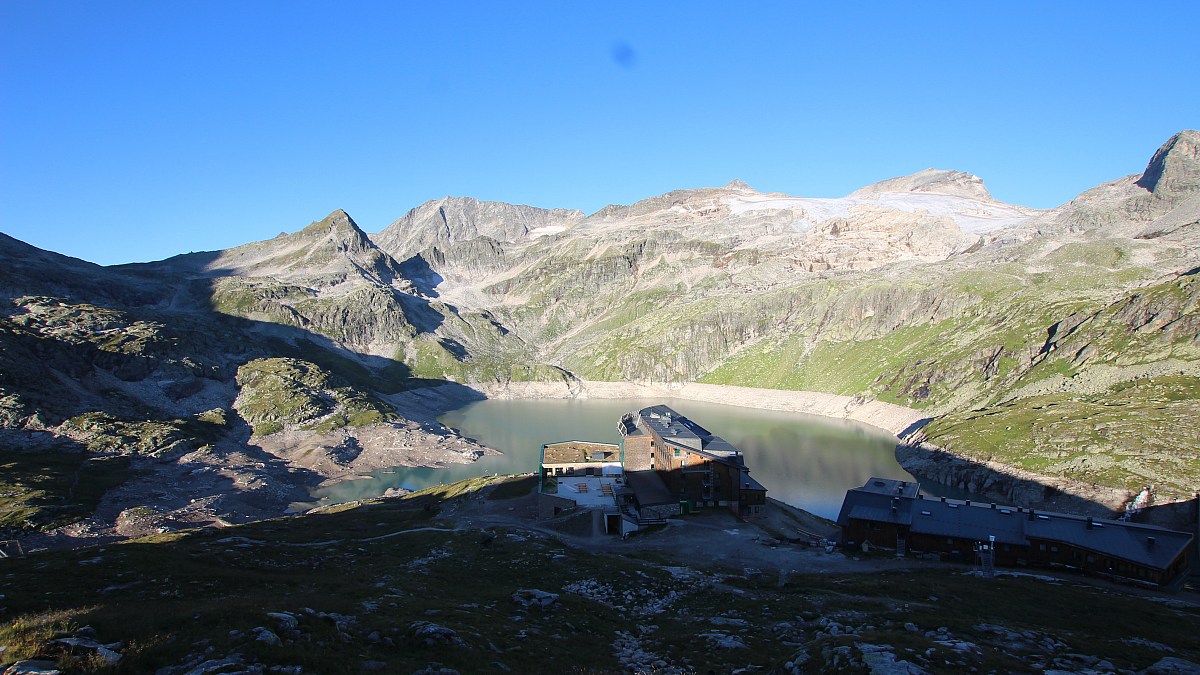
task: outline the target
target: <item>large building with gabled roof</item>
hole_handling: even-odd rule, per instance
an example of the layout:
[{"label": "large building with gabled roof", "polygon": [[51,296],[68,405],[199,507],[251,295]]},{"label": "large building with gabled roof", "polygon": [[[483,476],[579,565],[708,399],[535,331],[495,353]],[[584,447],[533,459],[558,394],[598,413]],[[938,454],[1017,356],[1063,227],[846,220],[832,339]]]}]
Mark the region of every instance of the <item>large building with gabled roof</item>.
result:
[{"label": "large building with gabled roof", "polygon": [[665,405],[654,405],[623,416],[618,426],[622,437],[627,471],[652,470],[661,478],[667,493],[673,495],[683,511],[706,507],[724,507],[743,517],[759,515],[765,507],[767,489],[751,476],[742,453],[730,443]]},{"label": "large building with gabled roof", "polygon": [[1193,534],[1144,524],[1050,512],[994,504],[924,496],[915,482],[872,477],[864,486],[848,490],[837,521],[842,528],[843,543],[849,546],[867,545],[896,550],[901,555],[911,552],[935,553],[949,559],[972,561],[981,545],[989,546],[996,565],[1059,567],[1155,585],[1170,585],[1188,572]]}]

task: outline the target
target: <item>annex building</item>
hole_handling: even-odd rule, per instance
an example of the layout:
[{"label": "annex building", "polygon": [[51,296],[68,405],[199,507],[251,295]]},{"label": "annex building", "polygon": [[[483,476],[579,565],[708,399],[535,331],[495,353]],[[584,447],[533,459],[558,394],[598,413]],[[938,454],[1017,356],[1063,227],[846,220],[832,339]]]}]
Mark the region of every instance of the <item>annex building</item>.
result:
[{"label": "annex building", "polygon": [[898,556],[911,552],[935,553],[945,558],[971,562],[979,546],[989,544],[996,566],[1030,566],[1070,568],[1084,572],[1162,586],[1172,583],[1188,572],[1193,534],[1143,524],[1080,516],[985,503],[929,497],[920,493],[918,483],[873,477],[864,486],[847,491],[837,522],[842,529],[843,545],[851,546],[871,545],[896,550]]}]

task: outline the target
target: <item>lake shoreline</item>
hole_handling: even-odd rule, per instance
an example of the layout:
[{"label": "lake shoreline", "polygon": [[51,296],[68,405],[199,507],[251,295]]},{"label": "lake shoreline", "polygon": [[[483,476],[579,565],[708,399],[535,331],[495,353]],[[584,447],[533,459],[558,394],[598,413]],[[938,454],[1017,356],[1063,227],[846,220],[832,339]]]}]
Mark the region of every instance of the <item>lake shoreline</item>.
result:
[{"label": "lake shoreline", "polygon": [[876,400],[818,392],[764,389],[726,385],[715,385],[699,383],[667,384],[650,384],[627,382],[573,381],[569,383],[517,382],[469,385],[471,389],[490,399],[594,399],[671,398],[775,411],[807,414],[862,423],[885,431],[899,438],[921,426],[931,418],[920,411]]},{"label": "lake shoreline", "polygon": [[448,410],[483,398],[505,400],[553,399],[611,399],[670,398],[811,415],[860,423],[885,431],[897,438],[896,459],[903,469],[917,478],[1008,504],[1110,517],[1123,512],[1135,495],[1129,491],[1082,483],[1065,477],[1045,476],[995,462],[978,462],[925,441],[920,429],[933,418],[919,410],[872,399],[808,391],[780,390],[697,383],[647,383],[570,380],[566,382],[527,382],[473,383],[467,386],[453,385],[435,394],[427,389],[422,401]]}]

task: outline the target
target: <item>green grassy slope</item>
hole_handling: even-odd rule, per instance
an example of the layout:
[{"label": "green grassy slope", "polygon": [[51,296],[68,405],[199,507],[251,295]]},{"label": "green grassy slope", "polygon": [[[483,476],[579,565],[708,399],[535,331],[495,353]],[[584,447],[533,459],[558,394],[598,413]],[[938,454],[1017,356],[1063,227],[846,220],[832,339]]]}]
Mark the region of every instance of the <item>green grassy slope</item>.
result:
[{"label": "green grassy slope", "polygon": [[[1008,262],[950,273],[925,266],[903,285],[846,277],[836,283],[804,284],[750,298],[713,297],[689,303],[673,303],[652,314],[620,325],[605,324],[603,335],[565,360],[584,377],[677,380],[867,396],[925,410],[940,418],[927,428],[930,440],[965,455],[1124,489],[1155,484],[1166,497],[1188,496],[1200,486],[1200,444],[1187,421],[1196,413],[1200,376],[1200,283],[1194,274],[1152,283],[1160,274],[1134,263],[1139,245],[1123,241],[1068,244],[1045,254],[1034,269]],[[1073,405],[1051,416],[1033,412],[1063,401]],[[1092,457],[1084,466],[1071,458],[1083,453]],[[617,306],[606,316],[626,317]],[[1084,423],[1096,433],[1080,436]]]},{"label": "green grassy slope", "polygon": [[124,482],[130,476],[129,457],[91,457],[79,452],[18,452],[0,449],[0,538],[34,529],[47,529],[70,523],[90,515],[106,491]]},{"label": "green grassy slope", "polygon": [[373,395],[350,386],[348,382],[330,374],[313,363],[290,358],[270,358],[251,361],[239,368],[237,378],[240,393],[235,405],[238,412],[251,426],[256,436],[265,436],[282,430],[288,426],[321,433],[345,427],[356,427],[398,419],[397,415],[391,407]]}]

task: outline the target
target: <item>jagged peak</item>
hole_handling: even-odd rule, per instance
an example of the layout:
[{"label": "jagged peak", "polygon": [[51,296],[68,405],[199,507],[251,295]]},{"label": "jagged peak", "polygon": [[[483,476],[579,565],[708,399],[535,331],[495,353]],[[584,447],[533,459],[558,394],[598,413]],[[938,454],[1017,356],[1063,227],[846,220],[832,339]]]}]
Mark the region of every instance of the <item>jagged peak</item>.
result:
[{"label": "jagged peak", "polygon": [[1143,174],[1136,184],[1158,196],[1167,196],[1200,190],[1200,130],[1184,130],[1174,135],[1156,151]]},{"label": "jagged peak", "polygon": [[315,221],[300,232],[302,232],[349,231],[362,234],[362,230],[358,226],[356,222],[342,209],[336,209],[320,221]]},{"label": "jagged peak", "polygon": [[347,245],[351,248],[357,249],[370,248],[374,246],[369,237],[343,209],[336,209],[320,221],[316,221],[294,235],[288,236],[306,240],[325,238],[335,242]]},{"label": "jagged peak", "polygon": [[733,179],[724,186],[724,189],[731,190],[758,193],[755,189],[740,179]]},{"label": "jagged peak", "polygon": [[995,201],[988,191],[982,179],[972,174],[964,172],[928,168],[913,174],[889,179],[872,184],[855,191],[850,196],[862,196],[884,192],[911,192],[943,194],[987,201]]}]

